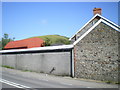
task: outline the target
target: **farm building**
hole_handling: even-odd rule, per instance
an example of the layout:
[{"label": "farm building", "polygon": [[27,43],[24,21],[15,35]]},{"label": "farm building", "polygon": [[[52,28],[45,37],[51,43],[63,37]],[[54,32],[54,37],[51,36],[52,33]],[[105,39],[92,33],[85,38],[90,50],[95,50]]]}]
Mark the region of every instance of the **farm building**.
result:
[{"label": "farm building", "polygon": [[52,46],[46,47],[42,47],[20,50],[4,50],[0,51],[0,52],[2,56],[3,57],[2,62],[3,65],[7,65],[13,67],[17,69],[26,70],[32,70],[37,72],[41,72],[58,75],[66,75],[79,78],[91,79],[105,81],[109,81],[118,82],[119,77],[118,79],[120,60],[119,48],[120,44],[120,27],[111,21],[101,15],[101,10],[103,10],[99,8],[95,8],[93,11],[94,16],[77,32],[69,39],[71,41],[71,45]]},{"label": "farm building", "polygon": [[4,48],[5,49],[24,49],[36,47],[43,47],[44,45],[44,41],[42,39],[38,38],[31,38],[27,39],[15,41],[12,41],[7,44]]}]

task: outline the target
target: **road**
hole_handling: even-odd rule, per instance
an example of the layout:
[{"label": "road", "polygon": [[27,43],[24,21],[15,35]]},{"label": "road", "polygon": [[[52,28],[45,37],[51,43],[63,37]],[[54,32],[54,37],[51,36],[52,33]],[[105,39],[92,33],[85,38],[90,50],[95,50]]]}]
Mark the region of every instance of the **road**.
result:
[{"label": "road", "polygon": [[7,88],[16,88],[16,87],[3,83],[0,83],[1,84],[2,84],[2,87]]},{"label": "road", "polygon": [[44,74],[29,72],[24,72],[19,70],[3,69],[3,70],[0,74],[1,76],[2,74],[2,78],[0,78],[0,82],[2,83],[2,88],[118,88],[118,86],[117,85],[113,85],[104,83],[98,83],[89,81],[85,81],[73,79],[68,77],[61,77],[55,76]]},{"label": "road", "polygon": [[[32,88],[86,88],[86,87],[75,85],[70,84],[68,83],[60,82],[56,82],[50,81],[46,79],[35,79],[27,77],[25,77],[21,76],[8,73],[4,72],[2,74],[2,80],[0,81],[4,81],[1,83],[3,83],[19,88],[19,87]],[[8,86],[9,87],[4,86],[6,87],[2,87],[5,88],[11,88]]]},{"label": "road", "polygon": [[[43,79],[39,80],[41,79],[36,79],[24,77],[16,75],[10,74],[3,72],[2,74],[2,78],[3,82],[2,83],[8,84],[15,87],[20,88],[18,87],[22,87],[25,88],[23,87],[28,88],[71,88],[69,87],[74,88],[76,87],[77,88],[81,87],[79,88],[82,88],[82,86],[76,86],[78,85],[74,86],[70,84],[61,83],[50,81],[46,80],[48,79],[44,80],[45,79],[41,80]],[[8,86],[7,88],[9,88]]]}]

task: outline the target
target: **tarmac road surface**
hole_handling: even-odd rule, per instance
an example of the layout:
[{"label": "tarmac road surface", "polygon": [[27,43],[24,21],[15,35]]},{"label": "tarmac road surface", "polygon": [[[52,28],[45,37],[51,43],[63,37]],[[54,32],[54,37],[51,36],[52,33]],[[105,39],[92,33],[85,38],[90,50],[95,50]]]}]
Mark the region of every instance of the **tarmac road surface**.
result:
[{"label": "tarmac road surface", "polygon": [[79,80],[68,77],[63,77],[51,75],[44,74],[31,72],[24,72],[19,70],[15,70],[11,69],[3,68],[1,73],[0,74],[2,77],[0,79],[0,83],[2,83],[2,88],[118,88],[118,85],[111,84],[101,83],[90,81]]}]

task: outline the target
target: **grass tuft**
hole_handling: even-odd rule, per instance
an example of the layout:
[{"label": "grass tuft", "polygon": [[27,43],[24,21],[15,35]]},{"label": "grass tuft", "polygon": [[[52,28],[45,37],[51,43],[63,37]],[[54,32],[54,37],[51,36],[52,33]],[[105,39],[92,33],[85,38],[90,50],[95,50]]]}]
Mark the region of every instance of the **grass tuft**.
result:
[{"label": "grass tuft", "polygon": [[15,69],[15,68],[10,66],[4,65],[1,66],[7,68],[11,69]]}]

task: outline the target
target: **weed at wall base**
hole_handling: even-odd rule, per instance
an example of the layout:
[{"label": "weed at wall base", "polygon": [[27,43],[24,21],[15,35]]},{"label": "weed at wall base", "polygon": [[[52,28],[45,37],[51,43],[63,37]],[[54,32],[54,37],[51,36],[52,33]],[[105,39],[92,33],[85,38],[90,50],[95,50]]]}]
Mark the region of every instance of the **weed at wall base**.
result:
[{"label": "weed at wall base", "polygon": [[10,66],[4,65],[0,66],[3,67],[11,69],[15,69],[15,68]]}]

